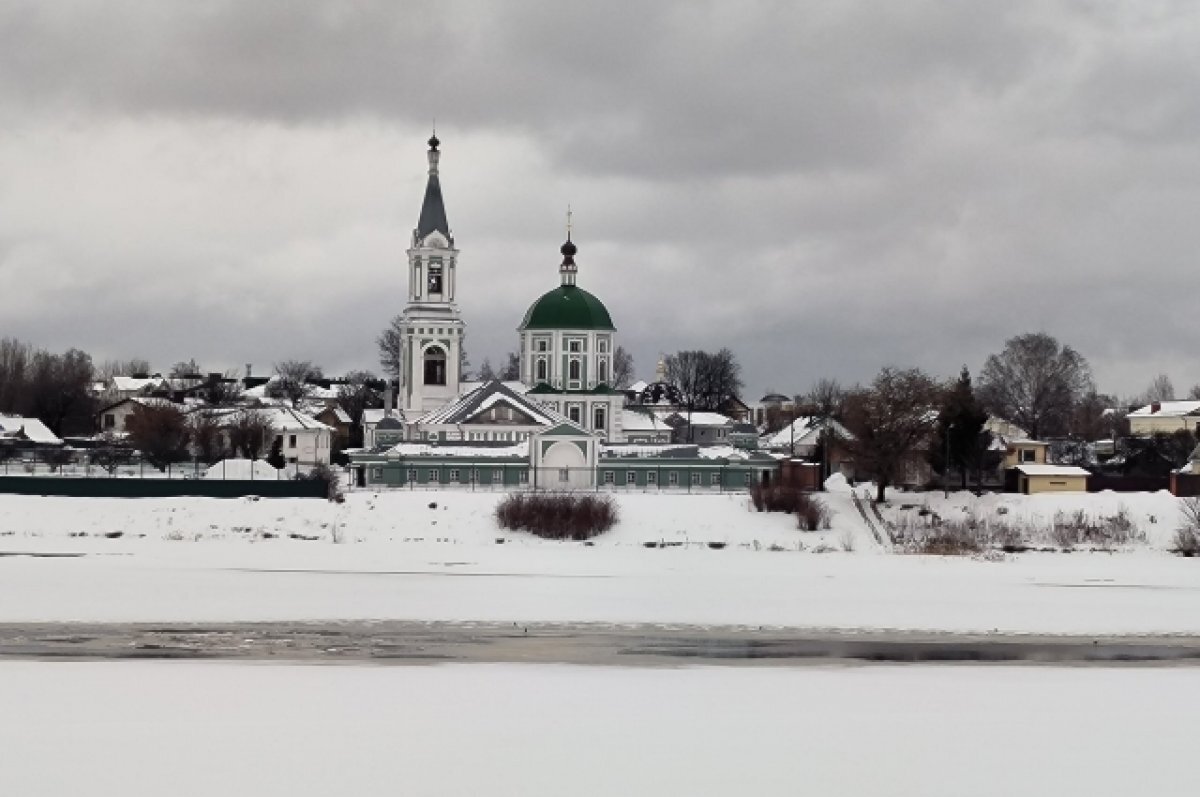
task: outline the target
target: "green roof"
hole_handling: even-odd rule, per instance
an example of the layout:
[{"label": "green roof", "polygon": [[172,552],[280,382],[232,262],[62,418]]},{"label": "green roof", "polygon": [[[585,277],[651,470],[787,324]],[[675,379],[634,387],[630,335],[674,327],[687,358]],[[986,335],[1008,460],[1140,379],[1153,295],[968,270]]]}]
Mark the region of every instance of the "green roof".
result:
[{"label": "green roof", "polygon": [[538,299],[528,310],[519,329],[596,329],[613,330],[614,326],[607,310],[602,302],[589,292],[572,285],[564,285],[548,292]]},{"label": "green roof", "polygon": [[587,395],[619,395],[623,392],[616,390],[601,382],[592,388],[568,390],[555,388],[544,382],[540,382],[534,387],[528,390],[526,394],[539,395],[557,395],[564,394]]}]

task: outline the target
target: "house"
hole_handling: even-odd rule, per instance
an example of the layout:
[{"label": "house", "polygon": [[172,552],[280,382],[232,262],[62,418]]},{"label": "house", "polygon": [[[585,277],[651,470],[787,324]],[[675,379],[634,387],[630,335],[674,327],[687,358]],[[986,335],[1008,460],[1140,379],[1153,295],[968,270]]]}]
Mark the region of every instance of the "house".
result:
[{"label": "house", "polygon": [[1001,441],[1005,448],[1004,468],[1012,468],[1022,464],[1047,464],[1047,453],[1051,443],[1023,438],[1019,439],[1005,439]]},{"label": "house", "polygon": [[657,413],[647,410],[626,408],[622,410],[622,425],[625,435],[625,442],[632,444],[663,444],[671,442],[673,430]]},{"label": "house", "polygon": [[[834,418],[824,419],[815,416],[807,415],[796,417],[792,422],[773,434],[762,437],[759,442],[759,448],[779,453],[786,453],[790,458],[813,459],[821,453],[822,431],[827,429],[831,433],[828,450],[825,454],[825,465],[828,473],[840,473],[851,479],[855,473],[853,457],[847,447],[847,442],[854,439],[853,434]],[[904,483],[921,485],[920,479],[926,477],[922,472],[905,476]]]},{"label": "house", "polygon": [[58,447],[63,445],[63,440],[56,435],[37,418],[33,418],[5,415],[0,415],[0,444],[8,448],[19,449],[42,447]]},{"label": "house", "polygon": [[349,446],[350,440],[350,431],[353,424],[350,417],[342,407],[336,406],[326,407],[314,415],[315,419],[328,426],[333,430],[333,443],[335,448],[343,449]]},{"label": "house", "polygon": [[794,400],[790,397],[779,393],[768,393],[758,400],[751,409],[752,421],[757,427],[769,427],[785,421],[785,418],[795,412]]},{"label": "house", "polygon": [[669,414],[663,421],[673,429],[672,443],[690,443],[702,445],[727,445],[729,435],[732,430],[734,422],[728,417],[719,413],[704,411],[689,412],[683,411]]},{"label": "house", "polygon": [[270,423],[275,432],[283,456],[288,463],[303,465],[329,464],[331,460],[333,437],[334,430],[311,416],[289,407],[261,407],[254,410]]},{"label": "house", "polygon": [[1035,494],[1057,492],[1087,492],[1089,472],[1081,467],[1027,463],[1019,464],[1012,469],[1015,474],[1015,491],[1024,494]]},{"label": "house", "polygon": [[1200,444],[1191,452],[1188,463],[1170,474],[1169,490],[1172,494],[1178,497],[1193,497],[1200,496]]},{"label": "house", "polygon": [[158,373],[151,375],[141,374],[134,376],[112,376],[105,386],[105,395],[115,399],[120,399],[138,396],[149,396],[155,393],[169,390],[170,386],[168,380]]},{"label": "house", "polygon": [[728,435],[729,443],[735,447],[746,450],[757,450],[759,441],[757,426],[751,423],[745,421],[734,423]]},{"label": "house", "polygon": [[1127,416],[1130,434],[1134,436],[1148,436],[1156,434],[1168,434],[1185,430],[1197,434],[1197,426],[1200,422],[1200,400],[1185,400],[1183,401],[1170,401],[1154,402],[1131,412]]},{"label": "house", "polygon": [[121,399],[102,408],[96,415],[96,425],[97,431],[103,434],[125,434],[128,430],[128,421],[138,408],[144,406],[170,406],[175,407],[182,411],[186,409],[183,405],[177,404],[163,398],[143,396],[135,396]]}]

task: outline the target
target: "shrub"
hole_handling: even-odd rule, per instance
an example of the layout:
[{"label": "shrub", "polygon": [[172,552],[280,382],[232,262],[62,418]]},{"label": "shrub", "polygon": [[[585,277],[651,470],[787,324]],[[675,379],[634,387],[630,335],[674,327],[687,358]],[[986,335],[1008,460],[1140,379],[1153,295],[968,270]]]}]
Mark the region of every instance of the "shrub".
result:
[{"label": "shrub", "polygon": [[760,512],[779,512],[797,515],[799,528],[811,531],[831,528],[831,514],[823,502],[809,493],[797,487],[781,485],[768,486],[756,485],[750,488],[750,500],[755,509]]},{"label": "shrub", "polygon": [[796,510],[799,528],[809,531],[814,531],[831,528],[831,515],[824,502],[818,498],[805,494],[801,494],[799,504]]},{"label": "shrub", "polygon": [[1182,500],[1180,506],[1180,525],[1175,532],[1173,550],[1180,555],[1190,557],[1200,555],[1200,497],[1190,497]]},{"label": "shrub", "polygon": [[1173,543],[1172,550],[1179,555],[1187,557],[1192,557],[1200,555],[1200,534],[1195,529],[1181,528],[1176,530]]},{"label": "shrub", "polygon": [[801,504],[807,497],[807,493],[796,487],[780,485],[767,486],[761,485],[754,485],[749,489],[751,501],[757,511],[795,513],[799,510]]},{"label": "shrub", "polygon": [[340,502],[344,498],[338,488],[339,476],[329,465],[318,463],[306,474],[298,474],[296,478],[300,480],[312,480],[322,482],[325,486],[327,500]]},{"label": "shrub", "polygon": [[498,504],[495,512],[497,523],[501,528],[526,531],[545,539],[588,540],[610,529],[618,519],[617,506],[610,495],[603,495],[568,493],[511,493]]}]

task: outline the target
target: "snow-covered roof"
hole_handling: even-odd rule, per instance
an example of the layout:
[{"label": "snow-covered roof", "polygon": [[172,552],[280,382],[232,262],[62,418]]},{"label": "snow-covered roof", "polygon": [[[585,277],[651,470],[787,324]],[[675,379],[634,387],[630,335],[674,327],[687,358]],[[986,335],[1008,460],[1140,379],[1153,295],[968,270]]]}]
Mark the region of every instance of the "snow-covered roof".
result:
[{"label": "snow-covered roof", "polygon": [[641,393],[649,384],[643,380],[638,380],[629,385],[626,391],[637,393]]},{"label": "snow-covered roof", "polygon": [[274,428],[279,431],[312,430],[323,430],[332,431],[332,428],[309,415],[288,407],[267,407],[256,410],[270,420]]},{"label": "snow-covered roof", "polygon": [[148,388],[152,389],[165,387],[169,384],[159,373],[148,377],[116,376],[112,377],[113,386],[115,390],[123,392],[136,392]]},{"label": "snow-covered roof", "polygon": [[461,397],[470,393],[491,381],[497,381],[512,392],[522,396],[532,388],[518,380],[482,380],[480,381],[466,381],[461,383],[459,395]]},{"label": "snow-covered roof", "polygon": [[1167,401],[1152,403],[1127,414],[1132,418],[1155,417],[1176,417],[1200,413],[1200,400],[1183,400],[1179,401]]},{"label": "snow-covered roof", "polygon": [[498,381],[491,381],[482,384],[476,389],[454,401],[429,413],[419,421],[422,425],[457,424],[465,423],[496,405],[508,406],[529,417],[534,425],[550,426],[569,421],[566,417],[538,402],[532,401],[508,388],[506,384]]},{"label": "snow-covered roof", "polygon": [[1081,467],[1026,463],[1017,465],[1016,469],[1025,475],[1030,476],[1089,476],[1090,472]]},{"label": "snow-covered roof", "polygon": [[779,458],[766,452],[750,451],[730,446],[701,446],[694,444],[607,444],[601,446],[601,466],[606,459],[617,458],[705,459],[750,460],[771,460]]},{"label": "snow-covered roof", "polygon": [[503,446],[488,446],[464,444],[458,445],[434,445],[418,442],[401,442],[385,451],[388,456],[407,457],[430,456],[436,457],[477,458],[513,457],[525,459],[529,456],[528,439],[511,445]]},{"label": "snow-covered roof", "polygon": [[689,414],[685,411],[680,411],[674,414],[685,422],[689,422],[693,427],[704,426],[725,426],[732,425],[733,419],[719,413],[704,411],[694,411]]},{"label": "snow-covered roof", "polygon": [[64,443],[61,439],[47,428],[39,419],[4,415],[0,415],[0,436],[12,438],[23,438],[35,443],[53,445],[58,445]]},{"label": "snow-covered roof", "polygon": [[[815,416],[799,416],[790,424],[766,439],[763,444],[765,448],[784,448],[793,445],[816,445],[822,426],[822,419]],[[827,423],[836,435],[845,439],[852,439],[853,435],[841,424],[837,420],[829,419]]]},{"label": "snow-covered roof", "polygon": [[148,407],[174,407],[182,410],[186,409],[183,405],[169,400],[165,398],[141,396],[135,396],[119,400],[101,409],[99,415],[116,407],[126,404],[138,405]]},{"label": "snow-covered roof", "polygon": [[627,409],[622,411],[622,429],[626,432],[644,433],[649,432],[660,432],[671,433],[671,427],[664,423],[662,419],[653,414],[645,413]]}]

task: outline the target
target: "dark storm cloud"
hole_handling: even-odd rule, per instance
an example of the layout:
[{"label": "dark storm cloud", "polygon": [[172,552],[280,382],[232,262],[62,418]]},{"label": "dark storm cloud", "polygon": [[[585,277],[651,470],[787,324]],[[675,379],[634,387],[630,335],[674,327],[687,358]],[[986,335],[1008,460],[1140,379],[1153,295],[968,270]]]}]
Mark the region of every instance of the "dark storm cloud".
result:
[{"label": "dark storm cloud", "polygon": [[333,368],[372,366],[374,332],[401,307],[403,247],[420,198],[424,133],[435,115],[444,134],[444,189],[464,259],[461,297],[474,361],[503,356],[526,304],[554,283],[564,204],[576,205],[582,284],[605,298],[645,377],[662,351],[728,345],[741,355],[751,389],[801,390],[821,375],[865,380],[883,363],[918,364],[942,374],[978,365],[1009,336],[1036,328],[1056,334],[1092,358],[1103,388],[1130,393],[1163,369],[1182,387],[1200,380],[1191,344],[1200,163],[1193,144],[1200,127],[1200,15],[1186,3],[1123,3],[300,3],[295,2],[11,3],[0,11],[0,275],[23,284],[32,302],[8,315],[1,331],[53,346],[84,339],[103,355],[145,354],[161,365],[190,356],[233,364],[306,356]]}]

